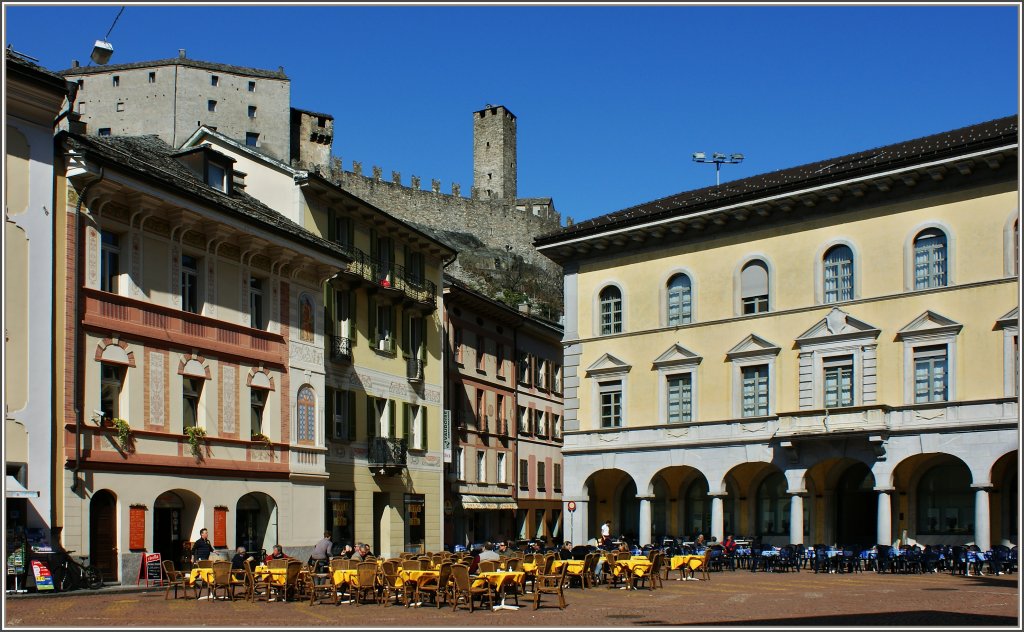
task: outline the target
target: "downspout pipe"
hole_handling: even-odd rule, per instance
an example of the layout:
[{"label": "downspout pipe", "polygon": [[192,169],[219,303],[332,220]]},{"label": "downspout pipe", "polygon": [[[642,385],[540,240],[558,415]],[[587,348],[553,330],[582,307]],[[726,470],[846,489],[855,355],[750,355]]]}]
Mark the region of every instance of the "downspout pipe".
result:
[{"label": "downspout pipe", "polygon": [[[447,475],[455,465],[449,463],[447,472],[443,460],[444,438],[443,433],[444,413],[446,405],[450,405],[447,378],[449,357],[447,352],[448,342],[447,309],[444,303],[444,270],[456,260],[458,253],[456,252],[449,261],[443,263],[439,289],[442,313],[441,322],[441,333],[442,337],[440,346],[442,373],[441,386],[442,459],[442,470],[440,494],[442,509],[440,517],[440,529],[442,548],[444,544],[445,534],[445,524],[446,518],[443,510],[445,499],[445,493],[449,486]],[[451,426],[450,430],[453,447],[456,441],[455,428]]]},{"label": "downspout pipe", "polygon": [[82,379],[79,353],[82,287],[84,283],[84,271],[80,261],[81,253],[80,242],[82,238],[81,208],[90,188],[104,179],[105,172],[101,164],[99,178],[88,183],[84,186],[77,202],[75,212],[74,258],[75,266],[75,278],[74,283],[75,301],[73,339],[74,375],[73,388],[73,397],[76,429],[75,436],[75,463],[73,469],[73,479],[72,490],[77,491],[79,479],[81,456],[81,440],[83,420],[80,387]]}]

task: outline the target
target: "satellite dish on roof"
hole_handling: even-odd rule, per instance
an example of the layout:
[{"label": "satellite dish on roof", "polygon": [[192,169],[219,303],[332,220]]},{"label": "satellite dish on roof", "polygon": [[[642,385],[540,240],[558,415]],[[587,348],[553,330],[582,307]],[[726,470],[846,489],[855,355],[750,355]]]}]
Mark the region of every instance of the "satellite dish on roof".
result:
[{"label": "satellite dish on roof", "polygon": [[104,40],[96,40],[90,57],[94,63],[101,65],[105,65],[111,58],[113,51],[113,45]]}]

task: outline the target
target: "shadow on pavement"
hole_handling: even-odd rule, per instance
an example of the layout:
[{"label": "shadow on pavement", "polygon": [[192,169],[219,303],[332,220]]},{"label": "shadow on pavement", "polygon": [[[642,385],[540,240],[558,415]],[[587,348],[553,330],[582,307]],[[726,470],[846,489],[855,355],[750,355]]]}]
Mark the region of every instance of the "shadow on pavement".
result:
[{"label": "shadow on pavement", "polygon": [[[926,611],[901,611],[899,612],[859,613],[843,615],[814,616],[768,619],[757,619],[722,621],[701,621],[698,625],[709,626],[719,625],[738,626],[862,626],[885,627],[922,626],[964,627],[1010,627],[1019,628],[1018,619],[1010,616],[984,615],[965,613]],[[685,623],[675,624],[657,622],[653,625],[686,625]],[[639,625],[646,624],[640,620]]]}]

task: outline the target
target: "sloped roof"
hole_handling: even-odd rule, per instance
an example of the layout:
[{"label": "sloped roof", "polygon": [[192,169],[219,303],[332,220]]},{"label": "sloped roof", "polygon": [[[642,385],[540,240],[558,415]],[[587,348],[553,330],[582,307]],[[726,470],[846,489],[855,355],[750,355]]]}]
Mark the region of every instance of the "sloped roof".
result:
[{"label": "sloped roof", "polygon": [[15,52],[9,50],[5,50],[5,58],[6,70],[8,73],[17,72],[34,80],[48,85],[57,91],[66,93],[69,87],[68,82],[65,78],[26,59]]},{"label": "sloped roof", "polygon": [[569,237],[580,237],[668,216],[684,217],[688,214],[720,206],[830,183],[915,164],[927,159],[937,159],[1018,142],[1018,116],[1013,115],[924,137],[724,183],[719,186],[711,186],[675,194],[577,223],[536,239],[535,245],[540,246]]},{"label": "sloped roof", "polygon": [[121,70],[141,69],[169,65],[177,65],[261,78],[288,80],[287,75],[283,72],[283,68],[275,71],[191,59],[179,57],[165,59],[118,64],[111,64],[100,66],[83,66],[62,70],[57,73],[63,76],[71,76],[95,74]]},{"label": "sloped roof", "polygon": [[286,218],[243,191],[236,189],[229,195],[213,189],[200,180],[190,169],[174,157],[176,150],[156,136],[121,136],[99,137],[65,133],[61,136],[66,137],[70,146],[100,161],[114,164],[149,180],[158,182],[171,191],[191,196],[255,223],[268,230],[305,244],[317,250],[346,261],[351,259],[339,246],[318,236]]}]

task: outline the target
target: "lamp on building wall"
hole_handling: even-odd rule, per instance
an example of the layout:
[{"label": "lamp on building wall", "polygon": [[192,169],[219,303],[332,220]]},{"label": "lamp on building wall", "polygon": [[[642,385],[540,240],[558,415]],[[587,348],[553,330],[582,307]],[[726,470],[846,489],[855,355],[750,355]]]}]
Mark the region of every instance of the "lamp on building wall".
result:
[{"label": "lamp on building wall", "polygon": [[720,166],[723,164],[738,164],[744,160],[744,155],[739,153],[735,153],[728,156],[722,153],[715,152],[709,160],[704,152],[693,152],[692,156],[693,162],[704,163],[711,163],[715,164],[716,170],[716,186],[720,185]]}]

